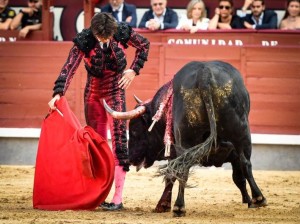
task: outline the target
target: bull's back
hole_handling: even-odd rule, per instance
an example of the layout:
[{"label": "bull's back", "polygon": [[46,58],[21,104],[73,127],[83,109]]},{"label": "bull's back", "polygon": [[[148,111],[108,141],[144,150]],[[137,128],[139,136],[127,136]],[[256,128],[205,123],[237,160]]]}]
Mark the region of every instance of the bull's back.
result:
[{"label": "bull's back", "polygon": [[192,61],[184,66],[175,74],[174,79],[174,85],[178,84],[186,86],[186,88],[194,88],[198,86],[200,81],[207,84],[214,84],[218,86],[225,85],[228,81],[232,80],[236,84],[244,87],[244,83],[242,79],[241,75],[237,69],[230,64],[222,61],[210,61],[206,62],[196,61]]},{"label": "bull's back", "polygon": [[[187,64],[181,69],[177,73],[174,78],[173,84],[174,96],[173,110],[175,119],[174,120],[179,129],[181,124],[189,124],[181,126],[188,129],[188,133],[194,130],[195,133],[205,133],[210,131],[208,115],[212,111],[208,111],[205,105],[206,104],[211,102],[207,99],[212,99],[212,104],[209,108],[213,108],[216,122],[218,128],[229,127],[232,121],[234,123],[240,122],[241,119],[247,122],[249,110],[249,96],[239,71],[229,64],[221,61],[201,62],[194,61]],[[206,133],[203,137],[205,138]]]},{"label": "bull's back", "polygon": [[214,105],[220,108],[231,102],[234,104],[239,102],[244,104],[244,109],[249,110],[249,95],[241,75],[239,71],[234,67],[230,64],[222,61],[212,61],[206,62],[192,61],[180,69],[176,74],[173,82],[174,92],[193,91],[200,95],[209,92],[213,98]]}]

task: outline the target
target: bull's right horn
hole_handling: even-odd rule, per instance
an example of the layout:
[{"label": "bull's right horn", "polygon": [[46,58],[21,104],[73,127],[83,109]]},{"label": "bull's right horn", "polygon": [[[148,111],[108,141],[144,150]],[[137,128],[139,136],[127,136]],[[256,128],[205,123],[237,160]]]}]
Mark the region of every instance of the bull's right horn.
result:
[{"label": "bull's right horn", "polygon": [[103,99],[103,103],[104,107],[106,110],[113,118],[118,119],[125,120],[129,120],[133,118],[137,117],[141,115],[146,112],[146,108],[143,104],[143,106],[140,106],[130,111],[124,112],[120,112],[112,110],[107,104],[105,100],[106,99]]}]

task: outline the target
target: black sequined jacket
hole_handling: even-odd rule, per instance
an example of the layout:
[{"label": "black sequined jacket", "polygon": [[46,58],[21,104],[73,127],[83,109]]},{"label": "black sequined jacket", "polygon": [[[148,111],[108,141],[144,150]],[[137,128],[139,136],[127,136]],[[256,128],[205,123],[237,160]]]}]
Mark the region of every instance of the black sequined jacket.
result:
[{"label": "black sequined jacket", "polygon": [[111,70],[116,72],[116,75],[123,73],[127,65],[126,56],[123,50],[131,46],[136,48],[135,56],[130,68],[135,71],[138,76],[141,68],[143,68],[145,61],[147,61],[150,44],[148,40],[135,31],[128,25],[122,22],[118,24],[118,30],[110,41],[110,47],[106,50],[102,49],[99,43],[92,33],[91,28],[85,29],[76,35],[76,36],[73,40],[74,44],[70,51],[69,55],[55,83],[53,95],[59,94],[64,95],[82,59],[84,58],[85,67],[89,75],[101,78],[103,75],[103,70]]}]

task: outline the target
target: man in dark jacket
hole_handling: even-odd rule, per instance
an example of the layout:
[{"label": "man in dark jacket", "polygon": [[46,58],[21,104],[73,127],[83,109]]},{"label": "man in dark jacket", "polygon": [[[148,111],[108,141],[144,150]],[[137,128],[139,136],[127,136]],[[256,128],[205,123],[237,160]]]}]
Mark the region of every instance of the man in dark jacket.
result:
[{"label": "man in dark jacket", "polygon": [[138,27],[141,28],[147,28],[152,31],[159,30],[171,29],[175,28],[178,24],[178,16],[176,12],[170,8],[166,7],[167,3],[167,0],[151,0],[151,9],[145,12]]},{"label": "man in dark jacket", "polygon": [[[277,29],[277,22],[278,20],[276,12],[272,10],[265,10],[265,4],[264,0],[245,0],[244,4],[242,8],[242,14],[241,16],[244,21],[244,26],[248,29]],[[251,10],[252,14],[246,14],[246,10],[247,10],[250,5]]]},{"label": "man in dark jacket", "polygon": [[104,6],[101,8],[101,12],[106,12],[110,13],[115,17],[118,22],[124,22],[128,24],[130,26],[134,28],[136,28],[137,24],[137,19],[136,6],[131,4],[125,3],[124,0],[109,0],[109,3]]}]

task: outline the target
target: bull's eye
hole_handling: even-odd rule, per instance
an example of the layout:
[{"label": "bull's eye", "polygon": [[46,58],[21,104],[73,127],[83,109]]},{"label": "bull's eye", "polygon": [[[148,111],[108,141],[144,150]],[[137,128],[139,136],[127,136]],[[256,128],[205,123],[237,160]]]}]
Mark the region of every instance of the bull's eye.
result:
[{"label": "bull's eye", "polygon": [[136,131],[132,131],[131,134],[133,137],[137,136],[137,132]]}]

